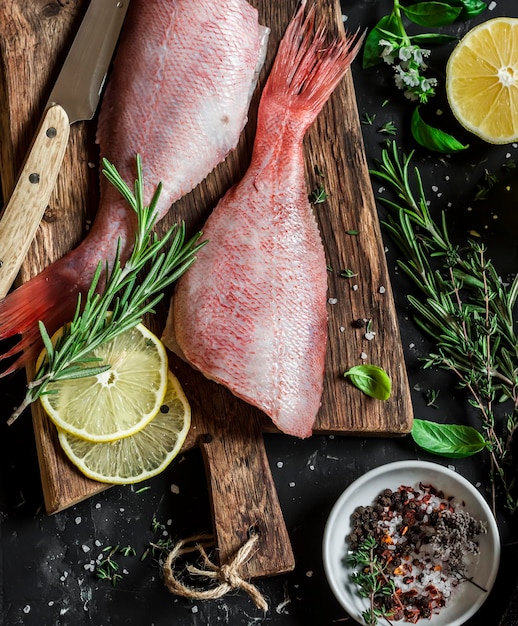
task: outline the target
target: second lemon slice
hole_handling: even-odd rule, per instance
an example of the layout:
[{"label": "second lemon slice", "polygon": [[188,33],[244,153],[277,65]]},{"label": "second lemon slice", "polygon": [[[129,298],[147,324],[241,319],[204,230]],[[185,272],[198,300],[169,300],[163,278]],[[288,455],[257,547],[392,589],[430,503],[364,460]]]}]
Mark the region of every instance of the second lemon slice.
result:
[{"label": "second lemon slice", "polygon": [[135,434],[145,426],[158,412],[163,402],[167,386],[168,367],[166,351],[160,340],[141,324],[140,324],[98,347],[90,356],[99,358],[101,363],[111,365],[110,369],[96,376],[52,382],[47,388],[50,393],[41,397],[43,406],[56,426],[80,438],[93,442],[108,442]]},{"label": "second lemon slice", "polygon": [[116,484],[131,484],[145,480],[163,471],[179,452],[189,430],[191,418],[190,407],[177,379],[169,372],[168,388],[162,405],[157,415],[141,430],[134,435],[109,443],[93,443],[78,438],[63,431],[59,431],[59,440],[68,457],[85,475],[94,480]]}]

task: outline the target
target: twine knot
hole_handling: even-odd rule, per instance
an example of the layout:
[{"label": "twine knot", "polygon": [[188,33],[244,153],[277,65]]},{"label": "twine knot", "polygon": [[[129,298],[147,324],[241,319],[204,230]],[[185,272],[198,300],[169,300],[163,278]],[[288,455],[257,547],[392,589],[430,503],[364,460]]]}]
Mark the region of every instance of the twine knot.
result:
[{"label": "twine knot", "polygon": [[218,577],[219,579],[233,588],[239,588],[242,582],[242,578],[236,573],[234,565],[224,564],[219,568]]},{"label": "twine knot", "polygon": [[[234,557],[229,563],[219,566],[213,563],[208,557],[204,547],[215,544],[211,535],[198,535],[179,541],[169,553],[163,567],[165,585],[171,593],[191,599],[208,600],[220,598],[232,590],[239,589],[246,591],[257,607],[265,612],[269,609],[267,602],[255,585],[242,578],[240,571],[243,564],[247,562],[252,555],[252,550],[259,537],[257,533],[252,533],[246,543],[241,546]],[[190,564],[185,567],[190,575],[200,576],[210,581],[217,581],[218,585],[205,589],[191,587],[182,582],[174,573],[174,564],[177,558],[183,555],[197,550],[202,558],[204,567],[200,568]]]}]

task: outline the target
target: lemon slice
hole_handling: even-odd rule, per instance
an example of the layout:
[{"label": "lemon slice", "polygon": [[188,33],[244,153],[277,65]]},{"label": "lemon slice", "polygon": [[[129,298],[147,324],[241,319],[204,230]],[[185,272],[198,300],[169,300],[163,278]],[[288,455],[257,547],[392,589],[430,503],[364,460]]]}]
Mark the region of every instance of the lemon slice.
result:
[{"label": "lemon slice", "polygon": [[164,470],[179,452],[189,430],[191,419],[190,407],[177,379],[173,374],[169,371],[167,391],[162,405],[157,415],[141,430],[135,434],[110,443],[95,443],[86,441],[63,431],[58,431],[59,441],[68,458],[88,477],[97,481],[115,484],[125,484],[138,482],[148,479]]},{"label": "lemon slice", "polygon": [[161,341],[140,323],[135,327],[122,333],[91,352],[88,356],[100,358],[102,363],[111,364],[110,369],[96,376],[51,382],[47,388],[50,393],[41,397],[42,405],[57,427],[83,439],[94,442],[107,442],[135,434],[147,424],[158,412],[163,402],[167,386],[168,363],[165,349]]},{"label": "lemon slice", "polygon": [[489,143],[500,144],[510,143],[518,139],[518,18],[498,17],[481,24],[469,31],[457,45],[448,61],[446,71],[446,88],[448,100],[454,115],[464,127]]}]

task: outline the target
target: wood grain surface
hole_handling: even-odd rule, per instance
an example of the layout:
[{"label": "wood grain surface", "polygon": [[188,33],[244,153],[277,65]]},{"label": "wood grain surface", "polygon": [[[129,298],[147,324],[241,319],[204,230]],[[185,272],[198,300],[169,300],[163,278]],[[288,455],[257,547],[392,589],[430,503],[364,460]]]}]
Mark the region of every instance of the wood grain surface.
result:
[{"label": "wood grain surface", "polygon": [[[314,432],[350,435],[400,435],[408,432],[412,424],[412,408],[396,314],[377,214],[365,158],[352,78],[349,72],[305,138],[308,192],[323,182],[329,198],[315,207],[329,264],[329,335],[324,393]],[[262,432],[274,430],[266,417],[171,355],[170,367],[180,380],[192,407],[192,427],[184,450],[199,444],[205,460],[219,560],[226,563],[246,540],[251,529],[260,532],[260,540],[244,574],[251,577],[276,574],[294,568],[293,555],[265,451]],[[1,67],[0,84],[0,174],[4,198],[9,197],[18,171],[61,63],[88,2],[80,0],[57,4],[46,0],[13,0],[0,6]],[[97,205],[98,187],[95,121],[73,125],[63,167],[40,228],[18,278],[25,281],[77,244],[84,235]],[[104,488],[84,478],[70,465],[59,448],[53,426],[36,405],[33,415],[46,508],[52,514]],[[199,187],[173,206],[158,231],[183,218],[191,231],[200,228],[218,199],[246,170],[253,141],[259,89],[252,103],[248,124],[237,149]],[[368,398],[342,378],[345,370],[362,362],[362,354],[367,355],[366,361],[384,367],[392,377],[393,392],[386,403]],[[295,10],[297,1],[254,0],[262,23],[271,28],[268,56],[259,83],[263,85],[280,39]],[[318,12],[328,20],[335,32],[344,30],[338,0],[317,0]],[[159,334],[166,320],[166,302],[148,324]],[[354,321],[368,318],[375,337],[369,342]],[[351,268],[355,278],[342,278],[340,272]]]}]

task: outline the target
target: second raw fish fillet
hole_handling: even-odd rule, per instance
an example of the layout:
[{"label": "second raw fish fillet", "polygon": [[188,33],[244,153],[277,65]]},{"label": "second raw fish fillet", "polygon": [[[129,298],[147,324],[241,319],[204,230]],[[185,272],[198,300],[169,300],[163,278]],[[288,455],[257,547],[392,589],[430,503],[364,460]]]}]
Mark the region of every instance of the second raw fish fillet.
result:
[{"label": "second raw fish fillet", "polygon": [[163,336],[164,342],[206,376],[226,386],[237,396],[264,411],[283,432],[300,437],[309,437],[321,402],[327,334],[327,268],[320,233],[308,199],[305,179],[302,141],[305,133],[350,65],[360,45],[359,37],[345,37],[328,43],[325,27],[315,25],[314,7],[306,13],[304,2],[283,37],[260,102],[257,131],[251,163],[245,177],[222,198],[202,229],[208,244],[199,252],[197,261],[178,283]]}]

